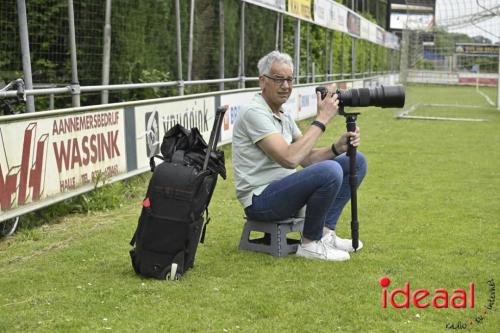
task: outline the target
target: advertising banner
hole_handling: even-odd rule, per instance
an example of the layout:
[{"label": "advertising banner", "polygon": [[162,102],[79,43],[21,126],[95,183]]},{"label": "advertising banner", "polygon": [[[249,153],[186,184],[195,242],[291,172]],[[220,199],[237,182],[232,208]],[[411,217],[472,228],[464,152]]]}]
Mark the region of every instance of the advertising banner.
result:
[{"label": "advertising banner", "polygon": [[366,40],[370,40],[370,26],[372,23],[366,19],[362,17],[359,18],[361,18],[360,25],[360,36],[361,38]]},{"label": "advertising banner", "polygon": [[270,9],[278,11],[285,11],[286,7],[285,4],[285,0],[244,0],[245,2]]},{"label": "advertising banner", "polygon": [[369,26],[369,36],[368,40],[373,43],[377,43],[377,25],[372,23]]},{"label": "advertising banner", "polygon": [[311,14],[311,0],[289,0],[288,3],[288,7],[287,11],[291,14],[297,16],[307,19],[312,19]]},{"label": "advertising banner", "polygon": [[396,13],[392,13],[390,17],[390,29],[395,29],[424,30],[429,31],[433,28],[434,22],[434,16],[431,14],[416,14]]},{"label": "advertising banner", "polygon": [[131,110],[129,109],[125,112],[133,113],[135,120],[134,122],[135,128],[127,128],[127,133],[135,133],[135,161],[131,161],[131,165],[130,169],[141,169],[149,167],[149,160],[151,156],[160,153],[160,148],[163,136],[167,131],[178,123],[188,129],[195,127],[198,128],[208,144],[215,115],[215,97],[206,97],[204,98],[192,99],[167,102],[156,104],[136,106]]},{"label": "advertising banner", "polygon": [[223,95],[220,98],[220,105],[228,105],[228,109],[224,116],[223,127],[221,133],[221,144],[230,143],[232,139],[233,127],[235,121],[237,117],[238,113],[242,106],[249,103],[257,92],[259,91],[255,90],[256,91],[238,93]]},{"label": "advertising banner", "polygon": [[314,21],[317,24],[322,26],[331,28],[331,23],[333,19],[332,16],[333,13],[332,8],[331,0],[315,0],[313,9]]},{"label": "advertising banner", "polygon": [[335,2],[331,2],[332,17],[331,28],[338,31],[343,32],[347,32],[347,18],[348,12],[347,8]]},{"label": "advertising banner", "polygon": [[297,120],[305,119],[316,115],[317,102],[316,97],[315,89],[316,85],[297,87],[293,89],[292,94],[287,102],[283,106],[284,109],[292,114],[293,118]]},{"label": "advertising banner", "polygon": [[385,35],[385,46],[388,48],[399,49],[399,39],[395,34],[388,32],[386,32]]},{"label": "advertising banner", "polygon": [[361,22],[360,16],[351,11],[348,11],[347,18],[347,32],[351,34],[359,37],[360,35],[360,20]]},{"label": "advertising banner", "polygon": [[[314,23],[321,26],[337,31],[348,33],[355,37],[361,38],[377,44],[391,48],[399,49],[399,39],[394,35],[388,36],[389,33],[380,27],[333,0],[314,0],[312,10]],[[311,0],[288,0],[287,13],[307,20],[311,20]],[[285,2],[277,0],[243,0],[246,2],[280,12],[285,11]]]},{"label": "advertising banner", "polygon": [[376,43],[380,45],[385,45],[385,31],[381,28],[377,26],[376,31]]},{"label": "advertising banner", "polygon": [[490,56],[494,56],[492,57],[498,56],[499,50],[499,45],[492,44],[470,43],[455,43],[455,53],[462,55],[475,55]]},{"label": "advertising banner", "polygon": [[98,182],[117,175],[126,171],[126,160],[123,109],[96,112],[72,113],[51,117],[40,117],[16,122],[0,124],[0,213],[8,210],[72,191],[81,186]]}]

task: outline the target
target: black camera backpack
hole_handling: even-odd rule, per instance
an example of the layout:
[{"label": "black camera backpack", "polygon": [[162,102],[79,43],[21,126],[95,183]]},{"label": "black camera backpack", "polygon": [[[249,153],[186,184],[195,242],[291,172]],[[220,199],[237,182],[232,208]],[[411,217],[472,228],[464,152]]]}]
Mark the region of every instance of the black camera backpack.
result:
[{"label": "black camera backpack", "polygon": [[[193,267],[198,243],[203,243],[206,226],[210,220],[208,216],[208,208],[219,174],[225,179],[226,173],[223,152],[216,149],[225,108],[219,107],[217,111],[208,147],[197,127],[188,130],[178,124],[165,133],[161,147],[162,156],[157,155],[150,158],[150,164],[153,174],[148,186],[137,228],[130,243],[133,247],[130,253],[133,268],[137,274],[152,278],[176,280],[189,269]],[[164,160],[161,164],[155,166],[154,157]]]}]

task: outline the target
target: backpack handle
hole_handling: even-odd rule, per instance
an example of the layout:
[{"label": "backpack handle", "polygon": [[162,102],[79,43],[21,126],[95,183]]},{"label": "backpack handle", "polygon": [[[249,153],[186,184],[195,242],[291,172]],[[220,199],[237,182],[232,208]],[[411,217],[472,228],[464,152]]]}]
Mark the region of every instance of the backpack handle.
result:
[{"label": "backpack handle", "polygon": [[217,107],[213,127],[211,133],[209,142],[202,170],[204,171],[207,169],[210,156],[213,150],[215,150],[220,136],[221,127],[224,115],[227,110],[229,106],[227,105]]}]

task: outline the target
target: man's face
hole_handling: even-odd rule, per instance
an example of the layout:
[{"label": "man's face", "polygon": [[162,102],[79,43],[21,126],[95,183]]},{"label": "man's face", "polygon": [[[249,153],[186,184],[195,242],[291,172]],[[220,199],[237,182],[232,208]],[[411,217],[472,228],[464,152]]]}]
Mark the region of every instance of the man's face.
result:
[{"label": "man's face", "polygon": [[293,84],[293,69],[289,65],[282,63],[274,63],[272,66],[269,74],[260,76],[260,86],[262,90],[262,94],[267,102],[276,106],[280,106],[286,102],[290,96]]}]

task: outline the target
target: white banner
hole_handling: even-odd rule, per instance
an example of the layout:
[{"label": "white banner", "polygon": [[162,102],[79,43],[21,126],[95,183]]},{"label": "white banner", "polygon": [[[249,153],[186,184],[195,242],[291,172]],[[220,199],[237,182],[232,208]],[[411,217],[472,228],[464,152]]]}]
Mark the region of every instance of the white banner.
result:
[{"label": "white banner", "polygon": [[222,105],[228,105],[228,109],[225,114],[224,119],[223,126],[221,134],[221,144],[230,143],[232,139],[233,127],[234,123],[236,119],[241,106],[249,103],[257,92],[256,90],[251,92],[245,92],[225,95],[221,96],[220,103]]},{"label": "white banner", "polygon": [[373,43],[377,43],[377,25],[372,23],[372,24],[369,25],[369,41]]},{"label": "white banner", "polygon": [[380,45],[385,45],[385,30],[377,26],[376,29],[376,43]]},{"label": "white banner", "polygon": [[399,42],[399,38],[394,34],[392,33],[386,32],[385,37],[385,46],[389,48],[398,49],[400,48]]},{"label": "white banner", "polygon": [[393,29],[425,30],[428,31],[433,28],[434,20],[434,16],[431,14],[412,14],[396,13],[392,13],[390,17],[390,28]]},{"label": "white banner", "polygon": [[335,30],[343,32],[347,32],[347,17],[348,9],[345,7],[335,2],[331,2],[332,17],[331,28]]},{"label": "white banner", "polygon": [[314,1],[313,12],[313,18],[315,23],[322,26],[331,28],[331,23],[333,19],[332,16],[333,13],[332,10],[331,0],[316,0]]},{"label": "white banner", "polygon": [[361,16],[361,21],[360,23],[361,27],[360,36],[361,38],[366,40],[370,40],[370,26],[372,23],[366,19],[362,17]]},{"label": "white banner", "polygon": [[313,86],[297,87],[293,89],[292,94],[287,102],[283,106],[284,109],[292,114],[293,118],[297,120],[304,119],[311,117],[316,115],[317,109],[317,103],[315,89],[316,85]]},{"label": "white banner", "polygon": [[274,10],[281,11],[286,11],[285,0],[243,0],[243,1],[259,6]]},{"label": "white banner", "polygon": [[135,119],[136,164],[138,169],[149,166],[149,158],[155,154],[159,154],[163,136],[167,131],[178,123],[189,129],[193,127],[197,127],[208,144],[215,114],[215,97],[205,97],[207,98],[194,99],[139,106],[135,107],[134,113]]},{"label": "white banner", "polygon": [[0,208],[1,212],[67,192],[88,184],[95,183],[117,175],[126,172],[125,136],[123,132],[123,109],[98,112],[81,112],[45,118],[39,118],[3,124],[0,127]]}]

